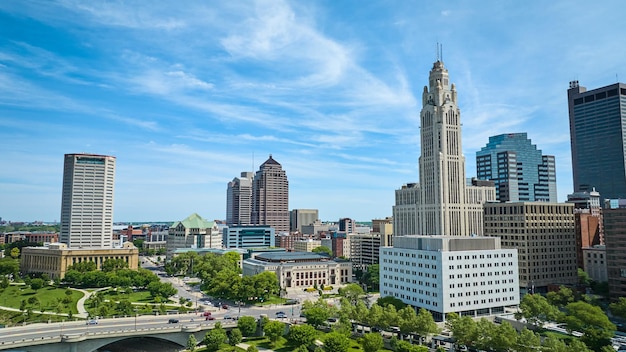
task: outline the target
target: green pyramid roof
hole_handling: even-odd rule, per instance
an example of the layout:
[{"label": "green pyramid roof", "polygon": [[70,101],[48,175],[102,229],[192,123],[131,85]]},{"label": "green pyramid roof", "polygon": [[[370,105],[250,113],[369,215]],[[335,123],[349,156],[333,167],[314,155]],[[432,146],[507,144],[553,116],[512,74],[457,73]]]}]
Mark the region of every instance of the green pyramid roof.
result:
[{"label": "green pyramid roof", "polygon": [[180,222],[186,228],[196,228],[201,229],[212,228],[215,222],[205,220],[200,216],[196,213],[193,213],[185,219],[179,222],[175,222],[171,227],[176,227]]}]

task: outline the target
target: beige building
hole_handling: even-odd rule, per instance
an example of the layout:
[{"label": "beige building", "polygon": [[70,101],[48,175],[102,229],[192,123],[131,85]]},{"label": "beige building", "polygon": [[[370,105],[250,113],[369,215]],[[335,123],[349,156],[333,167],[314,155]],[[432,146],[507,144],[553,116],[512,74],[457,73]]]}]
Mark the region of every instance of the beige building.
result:
[{"label": "beige building", "polygon": [[413,235],[436,235],[459,236],[482,235],[484,230],[482,204],[495,199],[495,186],[481,182],[467,183],[465,175],[465,159],[462,149],[462,143],[460,110],[457,104],[457,92],[454,84],[450,83],[448,72],[441,60],[434,63],[429,75],[429,85],[424,87],[422,98],[422,109],[420,115],[420,128],[421,154],[418,161],[420,183],[409,183],[396,190],[396,200],[393,209],[393,225],[396,236]]},{"label": "beige building", "polygon": [[606,245],[596,245],[591,247],[582,248],[584,267],[583,266],[584,271],[588,274],[591,279],[597,282],[608,282],[606,255]]},{"label": "beige building", "polygon": [[128,268],[136,270],[138,267],[138,250],[131,242],[125,242],[122,248],[68,248],[66,244],[60,243],[51,244],[47,247],[24,247],[21,252],[20,269],[22,273],[43,273],[48,274],[51,279],[64,277],[68,267],[77,263],[90,261],[96,263],[97,270],[101,270],[103,264],[106,260],[113,259],[121,259],[128,263]]},{"label": "beige building", "polygon": [[304,288],[316,286],[327,285],[345,284],[350,282],[352,277],[352,264],[346,260],[331,260],[326,256],[314,253],[291,252],[273,253],[270,252],[258,254],[252,259],[246,259],[243,263],[243,276],[252,276],[266,271],[275,272],[281,288]]},{"label": "beige building", "polygon": [[312,250],[318,247],[322,246],[321,240],[307,239],[309,240],[305,240],[295,241],[293,243],[293,250],[296,252],[312,252]]},{"label": "beige building", "polygon": [[393,236],[394,232],[393,227],[393,217],[387,217],[384,219],[372,219],[372,233],[380,234],[381,238],[381,246],[393,246]]},{"label": "beige building", "polygon": [[61,211],[61,222],[59,242],[67,244],[71,248],[112,248],[114,188],[116,158],[112,156],[89,154],[65,154],[64,165]]},{"label": "beige building", "polygon": [[216,223],[212,221],[208,221],[195,213],[189,216],[184,220],[173,223],[169,228],[169,232],[166,240],[166,244],[167,251],[166,255],[168,260],[172,258],[175,250],[181,248],[208,248],[221,249],[223,244],[223,237]]},{"label": "beige building", "polygon": [[574,218],[574,205],[566,203],[526,202],[514,203],[491,203],[485,204],[484,214],[485,224],[485,236],[501,237],[502,248],[514,248],[518,250],[519,258],[519,285],[528,292],[545,292],[548,285],[569,285],[578,283],[576,240]]}]

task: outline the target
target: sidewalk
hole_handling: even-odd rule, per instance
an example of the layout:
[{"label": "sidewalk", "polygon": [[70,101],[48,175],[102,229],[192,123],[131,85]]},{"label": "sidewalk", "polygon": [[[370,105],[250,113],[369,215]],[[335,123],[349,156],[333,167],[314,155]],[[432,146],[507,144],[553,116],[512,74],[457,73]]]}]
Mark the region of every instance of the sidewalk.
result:
[{"label": "sidewalk", "polygon": [[[247,350],[247,348],[251,345],[244,343],[239,343],[241,344],[237,344],[236,346],[245,350]],[[257,346],[258,351],[261,352],[265,351],[266,352],[273,352],[273,350],[264,348],[259,346]]]}]

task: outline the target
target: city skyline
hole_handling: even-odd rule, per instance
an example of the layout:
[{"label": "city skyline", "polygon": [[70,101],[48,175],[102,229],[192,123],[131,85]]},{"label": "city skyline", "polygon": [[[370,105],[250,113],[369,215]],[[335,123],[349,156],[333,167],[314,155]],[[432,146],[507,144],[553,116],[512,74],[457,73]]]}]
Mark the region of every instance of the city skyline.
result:
[{"label": "city skyline", "polygon": [[489,1],[478,4],[459,2],[306,2],[261,1],[253,3],[187,4],[184,8],[172,1],[94,4],[69,1],[45,2],[3,1],[0,6],[0,144],[4,164],[0,171],[0,218],[15,221],[60,221],[64,154],[82,152],[116,156],[116,172],[114,222],[176,220],[195,212],[208,219],[226,219],[226,190],[228,182],[243,171],[254,171],[269,153],[279,160],[290,180],[289,210],[315,208],[323,221],[349,217],[362,222],[391,215],[395,190],[407,183],[419,181],[419,117],[421,95],[428,70],[437,59],[436,42],[443,43],[442,60],[454,76],[463,124],[462,135],[467,177],[475,176],[475,155],[492,134],[525,133],[548,155],[555,155],[559,203],[573,192],[567,98],[568,83],[575,79],[590,90],[614,83],[626,75],[622,62],[626,48],[619,45],[626,31],[620,23],[626,4],[613,0],[591,8],[583,1],[507,3]]}]

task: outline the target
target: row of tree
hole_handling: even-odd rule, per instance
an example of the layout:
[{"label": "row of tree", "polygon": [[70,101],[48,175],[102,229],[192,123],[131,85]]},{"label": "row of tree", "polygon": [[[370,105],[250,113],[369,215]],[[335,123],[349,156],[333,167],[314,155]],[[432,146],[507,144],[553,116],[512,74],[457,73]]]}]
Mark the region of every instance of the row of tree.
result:
[{"label": "row of tree", "polygon": [[280,289],[277,277],[274,272],[264,272],[251,276],[241,276],[240,257],[236,252],[229,252],[223,255],[209,253],[201,256],[194,252],[187,252],[179,255],[166,264],[165,269],[171,275],[186,275],[201,278],[201,289],[213,297],[245,302],[260,302],[267,301],[270,297],[279,295]]}]

